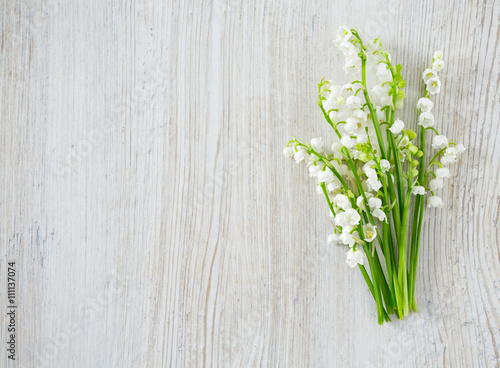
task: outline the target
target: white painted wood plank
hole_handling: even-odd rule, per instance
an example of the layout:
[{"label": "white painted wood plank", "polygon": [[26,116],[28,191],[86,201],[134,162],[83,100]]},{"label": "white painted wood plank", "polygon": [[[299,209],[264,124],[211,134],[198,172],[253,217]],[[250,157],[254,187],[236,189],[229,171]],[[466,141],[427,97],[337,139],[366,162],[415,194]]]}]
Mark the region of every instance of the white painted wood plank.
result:
[{"label": "white painted wood plank", "polygon": [[[335,2],[331,1],[175,1],[143,0],[119,2],[52,0],[42,2],[2,0],[0,14],[2,33],[0,72],[1,246],[0,271],[5,276],[7,260],[17,261],[19,310],[18,363],[9,362],[2,345],[1,366],[15,367],[493,367],[499,364],[499,164],[499,5],[494,0],[441,2],[432,0]],[[306,138],[329,134],[315,103],[315,87],[320,78],[341,75],[340,54],[331,43],[338,25],[358,26],[362,35],[379,36],[406,72],[408,99],[403,115],[409,116],[421,90],[420,74],[436,49],[443,49],[447,63],[436,111],[442,132],[469,147],[443,194],[447,209],[429,212],[424,227],[417,292],[420,312],[403,321],[377,326],[375,305],[360,274],[345,266],[343,250],[326,245],[329,226],[326,208],[303,169],[282,158],[281,149],[291,134]],[[7,341],[5,283],[0,286],[2,321],[0,341]]]}]

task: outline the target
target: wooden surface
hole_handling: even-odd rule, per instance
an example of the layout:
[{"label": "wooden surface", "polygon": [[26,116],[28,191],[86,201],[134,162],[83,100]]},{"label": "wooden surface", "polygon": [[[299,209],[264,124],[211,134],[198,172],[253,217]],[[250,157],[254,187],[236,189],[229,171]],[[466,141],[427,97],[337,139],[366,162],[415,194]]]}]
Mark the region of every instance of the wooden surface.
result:
[{"label": "wooden surface", "polygon": [[[499,175],[500,162],[499,129],[499,3],[495,1],[335,1],[145,0],[139,1],[1,0],[0,129],[1,276],[1,367],[496,367],[500,360]],[[409,121],[422,86],[420,76],[436,49],[444,50],[443,93],[436,99],[439,130],[468,147],[442,194],[446,209],[429,211],[424,224],[417,292],[420,314],[379,327],[376,318],[376,306],[359,272],[344,264],[344,249],[325,244],[330,230],[326,206],[304,168],[282,158],[282,148],[292,134],[305,139],[330,134],[316,105],[316,84],[324,75],[343,83],[339,51],[332,44],[338,25],[357,26],[364,37],[379,36],[397,61],[404,64],[408,97],[403,116]],[[16,261],[18,309],[17,362],[6,359],[6,261]]]}]

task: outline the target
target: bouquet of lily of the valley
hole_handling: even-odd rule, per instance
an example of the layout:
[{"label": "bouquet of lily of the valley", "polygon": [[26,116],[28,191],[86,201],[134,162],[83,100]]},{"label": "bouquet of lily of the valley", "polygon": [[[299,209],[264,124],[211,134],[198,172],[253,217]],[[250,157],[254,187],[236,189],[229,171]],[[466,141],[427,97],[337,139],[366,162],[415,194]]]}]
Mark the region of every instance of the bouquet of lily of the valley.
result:
[{"label": "bouquet of lily of the valley", "polygon": [[[416,312],[415,285],[419,247],[425,207],[443,207],[443,200],[436,194],[450,174],[447,166],[455,162],[457,155],[464,151],[464,146],[451,141],[436,130],[431,97],[440,92],[441,82],[437,73],[443,69],[442,51],[435,51],[432,66],[424,71],[425,93],[417,102],[415,117],[418,121],[419,133],[404,127],[413,116],[404,119],[398,112],[403,108],[405,96],[401,65],[392,63],[390,55],[377,39],[365,43],[356,30],[341,27],[337,34],[336,43],[345,56],[344,71],[353,78],[353,82],[340,86],[324,78],[318,85],[318,104],[326,121],[332,128],[333,143],[328,145],[319,137],[305,143],[293,138],[284,150],[284,155],[307,164],[310,176],[316,179],[318,193],[324,195],[330,211],[333,232],[328,238],[328,242],[348,247],[345,260],[349,266],[359,268],[377,304],[378,322],[390,321],[389,317],[393,312],[400,320],[409,314],[410,309]],[[430,159],[424,157],[429,138],[433,151]]]}]

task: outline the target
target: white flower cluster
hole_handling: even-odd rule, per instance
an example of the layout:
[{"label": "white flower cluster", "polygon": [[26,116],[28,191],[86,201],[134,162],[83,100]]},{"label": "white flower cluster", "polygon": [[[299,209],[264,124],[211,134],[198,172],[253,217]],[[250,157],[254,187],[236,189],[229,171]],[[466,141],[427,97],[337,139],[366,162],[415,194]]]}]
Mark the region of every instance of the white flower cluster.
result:
[{"label": "white flower cluster", "polygon": [[[304,145],[297,141],[292,141],[283,151],[285,156],[294,158],[297,163],[305,161],[309,171],[309,176],[316,179],[318,194],[326,193],[332,206],[331,216],[335,229],[335,233],[329,236],[328,241],[334,244],[345,244],[350,248],[346,256],[347,263],[352,267],[365,262],[366,256],[362,244],[374,242],[377,235],[377,227],[375,223],[369,222],[362,225],[362,216],[369,213],[373,221],[387,221],[387,215],[382,205],[382,200],[376,196],[383,185],[379,176],[390,169],[390,162],[383,159],[378,161],[370,160],[360,167],[356,175],[361,178],[362,187],[367,201],[366,206],[364,197],[359,195],[356,199],[351,191],[344,186],[347,182],[352,183],[354,179],[353,172],[348,168],[345,152],[357,156],[362,152],[357,150],[354,146],[342,144],[343,136],[340,142],[335,142],[328,148],[324,147],[322,138],[313,138],[309,144]],[[360,236],[359,232],[361,228],[364,236]]]},{"label": "white flower cluster", "polygon": [[442,58],[444,57],[442,51],[437,51],[434,53],[432,67],[425,70],[423,74],[423,79],[426,84],[426,88],[428,92],[432,95],[439,93],[441,88],[441,82],[437,72],[443,69],[444,65]]},{"label": "white flower cluster", "polygon": [[[332,81],[322,81],[319,85],[319,103],[325,117],[336,133],[336,138],[333,143],[326,145],[321,137],[315,138],[308,143],[302,143],[294,138],[283,151],[285,156],[293,158],[297,163],[306,162],[310,176],[316,180],[318,193],[324,194],[330,207],[334,232],[328,239],[330,243],[347,245],[349,249],[346,255],[346,262],[352,267],[364,264],[367,257],[366,251],[380,235],[377,227],[386,222],[398,199],[404,204],[405,196],[390,197],[391,190],[397,183],[397,189],[417,196],[432,192],[427,203],[429,207],[442,207],[443,201],[433,194],[435,190],[443,187],[443,179],[450,176],[450,171],[442,166],[455,162],[457,154],[464,150],[463,145],[456,145],[442,135],[436,135],[432,141],[432,147],[443,154],[440,162],[434,160],[429,164],[440,166],[435,172],[430,171],[420,175],[419,159],[424,154],[413,141],[418,135],[409,129],[405,129],[405,123],[395,115],[403,107],[405,96],[403,90],[405,83],[401,76],[401,65],[392,66],[390,55],[382,47],[377,39],[364,44],[354,30],[342,26],[337,33],[336,43],[345,56],[344,71],[357,79],[351,83],[336,86]],[[439,92],[441,83],[437,72],[443,68],[442,53],[438,51],[434,55],[432,68],[426,69],[423,76],[427,91],[432,95]],[[423,128],[435,130],[435,119],[432,113],[433,104],[427,94],[416,103],[419,111],[419,123]],[[426,181],[428,174],[435,176],[431,181]],[[369,79],[367,73],[376,77]]]},{"label": "white flower cluster", "polygon": [[[440,161],[435,161],[434,164],[441,166],[434,172],[429,172],[435,177],[426,184],[428,189],[433,195],[428,198],[427,207],[433,207],[442,208],[444,203],[439,196],[434,195],[434,191],[444,187],[443,179],[450,177],[449,169],[442,167],[456,162],[457,155],[465,151],[465,147],[461,144],[451,144],[447,137],[438,133],[434,128],[435,122],[435,117],[431,111],[434,105],[432,101],[427,97],[419,98],[416,108],[420,111],[418,124],[427,129],[432,129],[437,133],[432,140],[432,148],[439,150],[438,154],[443,154]],[[444,68],[442,51],[436,51],[434,54],[432,67],[425,70],[423,74],[423,79],[426,86],[426,90],[428,94],[433,95],[440,92],[441,82],[437,73]],[[414,194],[425,194],[425,189],[420,186],[413,188]]]},{"label": "white flower cluster", "polygon": [[[367,201],[368,210],[365,205],[363,196],[359,196],[355,199],[352,193],[344,187],[345,182],[353,182],[354,176],[348,167],[343,149],[354,154],[360,153],[353,147],[344,145],[340,142],[336,142],[326,149],[321,138],[313,138],[309,144],[304,145],[297,141],[290,142],[283,152],[285,156],[294,158],[297,163],[305,161],[309,170],[309,176],[316,179],[319,194],[327,193],[330,202],[332,211],[331,216],[336,231],[328,239],[329,243],[349,245],[350,249],[346,256],[347,263],[352,267],[363,263],[366,257],[361,244],[373,242],[377,235],[377,228],[373,223],[368,223],[362,226],[361,218],[367,211],[375,218],[381,221],[387,221],[387,216],[382,207],[382,200],[374,196],[382,186],[376,167],[380,166],[380,170],[389,170],[391,164],[386,160],[380,160],[377,166],[374,160],[367,161],[356,175],[363,176],[362,184]],[[363,239],[359,233],[360,228],[364,235]]]}]

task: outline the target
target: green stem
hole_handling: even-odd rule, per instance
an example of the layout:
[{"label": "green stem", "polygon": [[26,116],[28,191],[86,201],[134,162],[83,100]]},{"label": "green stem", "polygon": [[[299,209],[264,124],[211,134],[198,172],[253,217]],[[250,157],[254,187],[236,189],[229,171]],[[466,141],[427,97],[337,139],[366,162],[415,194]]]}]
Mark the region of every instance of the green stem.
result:
[{"label": "green stem", "polygon": [[327,192],[325,183],[324,182],[320,184],[326,200],[333,216],[335,216],[336,215],[334,210],[332,202],[331,202]]},{"label": "green stem", "polygon": [[[410,258],[409,282],[410,303],[412,308],[415,312],[418,310],[415,298],[416,273],[418,260],[420,238],[423,220],[424,208],[424,195],[417,197],[414,211],[412,229],[412,238]],[[419,168],[419,185],[423,186],[427,185],[424,181],[425,169],[425,138],[426,129],[421,126],[420,133],[420,149],[424,154],[420,159]]]},{"label": "green stem", "polygon": [[[362,265],[358,264],[358,266],[363,275],[364,278],[374,299],[377,300],[376,295],[374,289],[374,287],[368,274],[365,267]],[[384,308],[383,311],[383,316],[385,321],[389,323],[390,319]]]},{"label": "green stem", "polygon": [[384,256],[386,263],[386,267],[388,275],[388,280],[392,303],[393,308],[397,310],[397,304],[395,294],[395,290],[393,277],[393,273],[397,271],[395,263],[394,254],[392,247],[392,243],[390,246],[389,238],[391,237],[390,230],[390,225],[384,222],[382,226],[383,240],[381,244],[384,251]]},{"label": "green stem", "polygon": [[342,137],[336,126],[329,116],[329,115],[325,110],[321,102],[318,102],[318,106],[319,105],[326,120],[336,133],[339,139],[343,138]]},{"label": "green stem", "polygon": [[[374,260],[365,242],[363,242],[362,246],[368,260],[372,277],[373,287],[373,291],[377,307],[378,323],[382,326],[384,319],[384,313],[386,313],[385,309],[383,305],[381,291],[382,286],[381,283],[381,277],[384,277],[378,271],[377,267],[374,263]],[[358,228],[358,232],[361,238],[364,239],[363,227],[359,223]]]},{"label": "green stem", "polygon": [[[380,260],[375,249],[374,257],[371,256],[370,251],[367,246],[364,246],[370,265],[370,270],[374,281],[375,293],[376,297],[380,297],[380,291],[383,294],[388,314],[392,313],[390,293],[385,277],[380,264]],[[358,191],[362,196],[365,203],[366,214],[369,217],[370,223],[374,224],[374,221],[368,205],[368,201],[365,193],[362,187],[360,179],[358,175],[356,165],[350,156],[348,151],[346,150],[345,154],[348,159],[347,162],[353,174]],[[360,223],[358,226],[358,231],[363,239],[364,239],[363,229]],[[380,306],[383,310],[382,301],[377,299],[378,309],[380,313]],[[377,236],[379,243],[383,243],[378,233]],[[381,325],[381,317],[379,313],[379,322]],[[371,245],[375,248],[375,243]]]},{"label": "green stem", "polygon": [[362,74],[363,94],[371,115],[380,149],[382,158],[386,158],[387,155],[381,131],[380,126],[376,112],[376,110],[371,102],[367,88],[366,77],[366,57],[364,54],[361,59],[362,61]]},{"label": "green stem", "polygon": [[[373,280],[374,278],[374,286],[371,282],[365,270],[360,268],[362,272],[364,271],[365,280],[373,295],[377,304],[379,315],[379,324],[383,324],[383,320],[390,321],[388,315],[392,313],[392,308],[390,304],[388,304],[387,300],[389,300],[387,285],[377,256],[376,263],[372,260],[368,249],[365,247],[365,252],[369,261]],[[333,205],[328,195],[325,184],[321,183],[321,187],[332,214],[335,216]],[[380,288],[382,288],[382,292],[386,301],[386,304],[388,313],[386,311],[383,307],[380,295]],[[361,237],[365,238],[361,227],[357,227]]]},{"label": "green stem", "polygon": [[385,278],[384,273],[382,269],[380,260],[377,253],[376,248],[374,254],[373,260],[374,258],[374,264],[381,283],[381,290],[387,312],[389,315],[393,313],[393,304],[391,291],[389,287]]},{"label": "green stem", "polygon": [[402,299],[403,303],[398,305],[399,311],[402,311],[404,316],[407,316],[409,312],[408,295],[408,284],[407,280],[408,276],[407,265],[407,222],[409,206],[410,192],[408,192],[405,201],[402,221],[401,232],[400,237],[398,242],[399,252],[398,282],[401,289],[400,292],[402,292]]},{"label": "green stem", "polygon": [[398,149],[392,132],[387,131],[387,136],[390,143],[388,144],[391,146],[394,157],[395,166],[396,172],[396,183],[398,191],[399,204],[401,213],[403,211],[404,201],[405,196],[404,195],[404,182],[403,171],[400,159],[399,151]]}]

